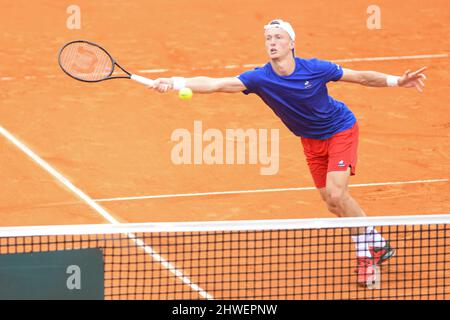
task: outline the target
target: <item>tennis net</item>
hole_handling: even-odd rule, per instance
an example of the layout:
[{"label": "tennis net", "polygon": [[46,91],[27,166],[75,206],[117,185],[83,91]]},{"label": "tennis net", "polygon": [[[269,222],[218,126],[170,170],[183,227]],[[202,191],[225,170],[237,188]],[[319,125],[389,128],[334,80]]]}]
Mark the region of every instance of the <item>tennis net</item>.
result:
[{"label": "tennis net", "polygon": [[450,215],[320,219],[207,222],[56,226],[24,227],[0,227],[0,256],[36,252],[48,252],[92,248],[101,248],[104,268],[104,299],[234,299],[272,299],[450,299]]}]

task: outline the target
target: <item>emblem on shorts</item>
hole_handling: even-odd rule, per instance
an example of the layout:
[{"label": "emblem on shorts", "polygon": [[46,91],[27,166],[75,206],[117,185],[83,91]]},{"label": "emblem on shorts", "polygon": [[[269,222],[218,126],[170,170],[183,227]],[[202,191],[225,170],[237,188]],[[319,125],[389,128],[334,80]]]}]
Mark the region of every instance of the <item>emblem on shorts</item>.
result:
[{"label": "emblem on shorts", "polygon": [[344,160],[340,160],[338,163],[338,167],[345,167],[345,165]]},{"label": "emblem on shorts", "polygon": [[305,81],[304,85],[305,87],[305,89],[307,89],[311,87],[312,85],[309,81]]}]

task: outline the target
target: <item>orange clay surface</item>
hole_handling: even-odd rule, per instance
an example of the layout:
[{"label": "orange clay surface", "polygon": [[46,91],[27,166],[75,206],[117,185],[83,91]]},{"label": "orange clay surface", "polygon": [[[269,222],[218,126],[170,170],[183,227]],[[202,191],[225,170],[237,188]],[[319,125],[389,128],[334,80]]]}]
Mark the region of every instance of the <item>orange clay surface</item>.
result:
[{"label": "orange clay surface", "polygon": [[[257,97],[234,94],[195,95],[190,102],[181,101],[174,92],[161,95],[129,80],[116,80],[94,84],[77,82],[63,74],[57,63],[57,52],[64,42],[76,39],[87,39],[104,45],[120,63],[132,72],[147,69],[169,69],[162,73],[142,74],[153,78],[165,76],[234,76],[248,69],[242,65],[264,63],[266,59],[261,27],[270,19],[280,17],[291,22],[297,31],[297,54],[304,58],[341,59],[448,53],[450,47],[448,2],[444,0],[380,1],[382,30],[367,30],[367,2],[358,0],[298,2],[249,1],[163,0],[141,1],[76,1],[81,9],[81,30],[66,29],[68,1],[17,1],[2,4],[0,28],[0,125],[13,134],[93,199],[139,196],[275,188],[308,187],[313,185],[303,154],[300,142]],[[351,178],[351,184],[449,178],[450,168],[449,57],[435,58],[341,63],[346,68],[401,74],[406,70],[428,65],[426,88],[424,93],[398,88],[370,88],[344,83],[330,83],[329,90],[332,96],[347,103],[359,120],[361,137],[357,175]],[[102,206],[120,222],[270,219],[320,217],[330,217],[316,190],[103,202]],[[4,138],[0,136],[0,226],[107,223],[104,219]],[[175,144],[170,138],[174,129],[185,128],[192,132],[195,120],[202,121],[204,129],[215,128],[224,132],[228,128],[280,129],[280,167],[277,175],[264,176],[259,173],[260,165],[174,165],[169,157]],[[369,216],[450,213],[450,182],[444,182],[362,187],[350,190]]]},{"label": "orange clay surface", "polygon": [[[216,77],[234,76],[250,68],[245,64],[261,64],[266,61],[262,33],[262,26],[274,17],[291,21],[297,32],[297,54],[304,58],[315,57],[327,60],[361,58],[445,54],[439,58],[405,59],[365,62],[342,62],[343,67],[361,70],[374,70],[398,75],[406,70],[428,65],[425,93],[397,88],[370,88],[338,82],[329,85],[330,94],[348,104],[359,120],[361,137],[357,175],[351,178],[351,184],[439,179],[443,182],[405,184],[352,188],[351,193],[369,215],[405,215],[450,213],[450,160],[449,57],[450,13],[447,0],[376,1],[381,8],[382,30],[367,30],[367,1],[358,0],[330,1],[299,1],[227,0],[75,1],[81,8],[81,30],[66,29],[68,1],[16,1],[2,4],[0,24],[0,124],[93,199],[299,187],[311,187],[312,183],[298,137],[293,136],[257,97],[234,94],[195,95],[190,102],[181,101],[174,92],[162,96],[132,81],[117,80],[95,84],[77,82],[63,74],[57,63],[57,51],[66,42],[76,39],[87,39],[104,45],[120,63],[131,71],[165,69],[169,71],[142,74],[150,77],[202,75]],[[119,222],[140,222],[308,218],[330,217],[316,190],[297,191],[114,201],[99,203]],[[107,223],[104,219],[6,139],[0,135],[0,226],[14,226]],[[204,129],[213,128],[223,131],[230,128],[280,129],[280,167],[277,175],[260,176],[260,165],[175,165],[169,156],[175,144],[170,138],[175,129],[185,128],[192,132],[194,121],[202,121]],[[140,288],[129,296],[119,291],[119,298],[159,298],[159,291],[149,295],[138,294]],[[366,290],[342,298],[384,298]],[[208,286],[214,279],[192,274],[192,280],[210,290]],[[314,298],[314,295],[299,295],[288,290],[277,294],[286,298]],[[346,282],[333,288],[333,292],[349,290],[354,285]],[[185,294],[168,298],[199,298],[186,286]],[[355,282],[356,275],[347,273],[344,278]],[[439,280],[441,294],[447,280]],[[409,285],[420,283],[409,275]],[[232,291],[229,296],[217,294],[217,298],[234,297]],[[401,248],[403,237],[394,243]],[[268,282],[265,286],[287,285]],[[262,294],[250,290],[248,294],[258,296]],[[404,295],[402,286],[395,294]],[[408,259],[403,252],[397,259]]]}]

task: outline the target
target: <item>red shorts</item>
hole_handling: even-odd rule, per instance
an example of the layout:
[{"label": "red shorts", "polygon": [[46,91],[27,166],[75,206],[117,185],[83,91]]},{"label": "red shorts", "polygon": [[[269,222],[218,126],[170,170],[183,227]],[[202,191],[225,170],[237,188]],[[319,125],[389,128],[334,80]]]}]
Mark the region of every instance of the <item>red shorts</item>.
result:
[{"label": "red shorts", "polygon": [[359,128],[356,122],[353,127],[338,133],[334,135],[330,138],[325,140],[321,140],[305,138],[301,139],[309,168],[315,184],[317,188],[322,188],[326,186],[326,177],[328,172],[337,171],[346,171],[350,166],[351,170],[351,175],[355,175],[357,159],[357,151],[359,139]]}]

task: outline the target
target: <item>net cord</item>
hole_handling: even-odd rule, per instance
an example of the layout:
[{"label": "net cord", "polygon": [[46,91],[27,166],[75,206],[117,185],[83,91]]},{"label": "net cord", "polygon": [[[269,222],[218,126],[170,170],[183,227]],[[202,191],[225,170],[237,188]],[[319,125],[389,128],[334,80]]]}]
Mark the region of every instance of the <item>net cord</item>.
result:
[{"label": "net cord", "polygon": [[413,225],[427,225],[450,224],[450,214],[439,214],[437,215],[385,216],[381,216],[360,218],[338,218],[304,219],[262,220],[253,220],[219,221],[177,222],[140,223],[112,224],[73,225],[14,227],[0,227],[0,237],[34,236],[49,235],[79,235],[112,234],[129,234],[143,232],[147,233],[174,232],[197,232],[265,230],[319,229],[346,228],[376,226]]}]

